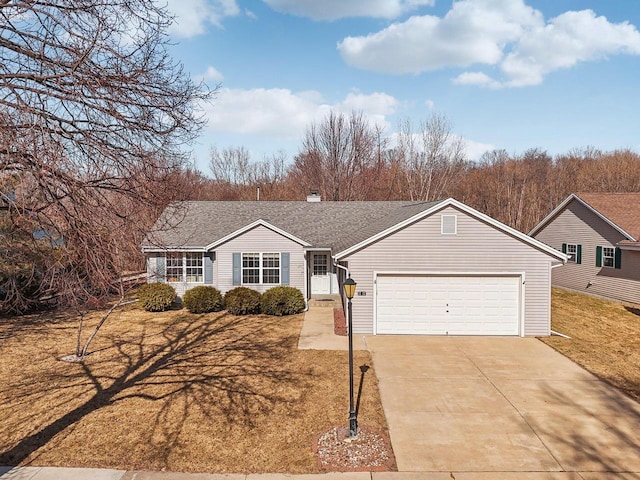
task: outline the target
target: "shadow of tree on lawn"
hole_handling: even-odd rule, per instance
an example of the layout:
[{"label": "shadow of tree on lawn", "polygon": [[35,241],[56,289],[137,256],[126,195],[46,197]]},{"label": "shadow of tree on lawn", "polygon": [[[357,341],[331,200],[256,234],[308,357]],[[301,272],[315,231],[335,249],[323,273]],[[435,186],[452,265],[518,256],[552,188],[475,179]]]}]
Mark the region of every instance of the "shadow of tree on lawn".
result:
[{"label": "shadow of tree on lawn", "polygon": [[38,426],[0,454],[0,465],[17,465],[36,456],[38,451],[53,439],[71,433],[80,420],[108,406],[113,407],[130,401],[147,402],[154,407],[155,419],[146,430],[146,437],[139,441],[153,444],[157,457],[165,459],[177,445],[187,418],[195,411],[206,417],[224,416],[228,425],[238,424],[251,426],[255,418],[269,413],[275,405],[295,401],[288,390],[299,391],[305,388],[307,373],[290,369],[288,360],[295,348],[297,335],[272,333],[281,319],[263,316],[244,318],[221,314],[196,317],[176,312],[175,319],[159,328],[146,327],[124,338],[103,334],[93,353],[84,363],[58,365],[38,378],[36,384],[19,377],[0,388],[0,398],[11,398],[15,400],[16,415],[6,421],[2,429],[6,432],[29,420],[29,408],[20,408],[35,402],[46,402],[57,416]]}]

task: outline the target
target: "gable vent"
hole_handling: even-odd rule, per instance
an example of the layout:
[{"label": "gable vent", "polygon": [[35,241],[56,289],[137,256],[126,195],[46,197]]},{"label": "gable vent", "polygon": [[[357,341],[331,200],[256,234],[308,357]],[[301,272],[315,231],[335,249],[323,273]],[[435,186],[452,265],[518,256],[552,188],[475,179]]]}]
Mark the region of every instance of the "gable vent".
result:
[{"label": "gable vent", "polygon": [[441,215],[441,234],[453,235],[457,234],[457,215]]}]

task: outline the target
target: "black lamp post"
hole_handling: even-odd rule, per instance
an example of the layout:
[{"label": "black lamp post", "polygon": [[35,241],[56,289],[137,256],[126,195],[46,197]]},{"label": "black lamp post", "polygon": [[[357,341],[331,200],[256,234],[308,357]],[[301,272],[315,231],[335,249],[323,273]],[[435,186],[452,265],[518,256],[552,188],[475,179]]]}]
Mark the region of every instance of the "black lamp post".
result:
[{"label": "black lamp post", "polygon": [[343,288],[348,301],[348,331],[349,353],[349,389],[350,399],[349,422],[350,437],[352,438],[357,435],[357,418],[354,403],[354,391],[353,368],[353,335],[352,328],[353,324],[352,315],[352,298],[354,297],[356,289],[356,282],[350,277],[344,281]]}]

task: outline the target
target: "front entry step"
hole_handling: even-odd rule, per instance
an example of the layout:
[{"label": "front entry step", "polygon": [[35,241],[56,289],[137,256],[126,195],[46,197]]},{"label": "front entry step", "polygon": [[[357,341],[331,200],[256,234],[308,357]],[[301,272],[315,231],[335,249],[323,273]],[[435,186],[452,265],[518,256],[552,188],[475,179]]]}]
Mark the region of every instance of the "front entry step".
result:
[{"label": "front entry step", "polygon": [[309,299],[308,303],[309,307],[319,307],[338,308],[342,308],[341,300],[339,295],[313,295],[311,299]]}]

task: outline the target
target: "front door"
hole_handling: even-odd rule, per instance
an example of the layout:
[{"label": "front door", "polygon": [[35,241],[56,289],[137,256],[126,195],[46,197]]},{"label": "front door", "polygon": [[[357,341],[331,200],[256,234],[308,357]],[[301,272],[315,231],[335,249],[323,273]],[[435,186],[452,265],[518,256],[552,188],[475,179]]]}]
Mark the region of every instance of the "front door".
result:
[{"label": "front door", "polygon": [[311,294],[331,294],[331,279],[328,254],[322,253],[312,253],[311,264],[312,264],[311,281]]}]

